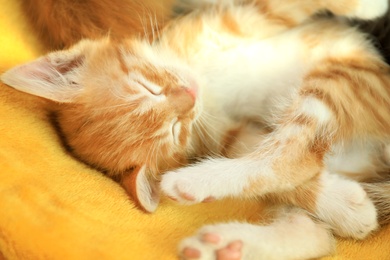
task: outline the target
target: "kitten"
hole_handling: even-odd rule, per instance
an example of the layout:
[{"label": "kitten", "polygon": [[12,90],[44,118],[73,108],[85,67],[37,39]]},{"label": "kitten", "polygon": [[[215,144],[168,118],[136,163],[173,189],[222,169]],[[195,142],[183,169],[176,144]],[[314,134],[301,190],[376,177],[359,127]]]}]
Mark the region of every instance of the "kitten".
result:
[{"label": "kitten", "polygon": [[[58,102],[57,117],[58,126],[73,153],[83,161],[113,176],[123,175],[123,184],[147,211],[154,211],[158,199],[152,177],[163,171],[183,165],[191,158],[224,153],[226,141],[238,134],[248,118],[263,122],[272,127],[272,132],[261,141],[256,151],[238,159],[213,159],[164,175],[161,186],[164,192],[178,201],[192,203],[229,196],[259,197],[264,196],[304,208],[329,225],[329,228],[311,219],[305,211],[294,209],[266,228],[247,224],[225,224],[206,227],[200,231],[201,236],[186,239],[181,247],[184,254],[195,249],[204,258],[222,252],[241,239],[244,258],[259,257],[286,259],[317,257],[331,252],[333,244],[329,229],[340,235],[363,238],[377,227],[375,208],[357,183],[327,172],[323,164],[331,171],[348,173],[354,178],[372,178],[383,165],[376,162],[383,144],[388,138],[389,94],[383,86],[388,80],[388,68],[364,36],[336,19],[320,19],[308,21],[309,17],[326,7],[338,15],[353,16],[368,19],[379,16],[387,7],[387,1],[366,2],[361,1],[343,6],[341,1],[312,2],[295,0],[285,1],[270,0],[247,4],[229,1],[218,6],[195,11],[170,23],[153,43],[140,39],[83,41],[69,50],[52,53],[28,64],[14,68],[1,76],[4,82],[20,90]],[[361,81],[364,96],[354,95],[350,88],[359,86]],[[288,239],[280,239],[282,228],[292,228]],[[339,165],[340,158],[355,158],[352,165]],[[382,107],[377,110],[372,109],[372,96]],[[279,252],[272,252],[275,245],[284,245],[285,249]],[[302,238],[307,239],[304,247],[296,243]],[[219,239],[216,244],[208,243],[213,236]],[[265,236],[272,229],[273,237]],[[356,119],[363,117],[368,120],[361,122]],[[316,34],[320,27],[322,34]]]}]

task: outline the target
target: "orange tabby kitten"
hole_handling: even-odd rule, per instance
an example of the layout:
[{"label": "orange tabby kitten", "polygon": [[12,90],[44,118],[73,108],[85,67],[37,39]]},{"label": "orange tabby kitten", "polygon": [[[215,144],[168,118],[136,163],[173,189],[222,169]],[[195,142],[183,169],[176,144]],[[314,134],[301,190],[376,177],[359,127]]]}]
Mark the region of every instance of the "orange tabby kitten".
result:
[{"label": "orange tabby kitten", "polygon": [[[330,253],[334,248],[329,229],[339,235],[363,238],[377,227],[375,208],[358,183],[335,174],[340,173],[359,180],[376,176],[377,172],[388,167],[379,160],[383,146],[389,139],[390,100],[388,67],[364,35],[337,18],[309,18],[316,12],[327,9],[338,15],[368,19],[380,16],[387,9],[387,0],[333,1],[272,0],[255,2],[226,0],[197,10],[170,23],[153,43],[140,39],[82,41],[71,49],[52,53],[28,64],[14,68],[1,76],[4,82],[22,91],[56,101],[58,126],[67,144],[77,157],[112,176],[123,176],[122,183],[147,211],[153,211],[157,205],[158,196],[153,179],[157,173],[185,164],[188,158],[225,153],[227,143],[240,132],[248,118],[265,123],[274,130],[260,142],[254,152],[237,159],[207,159],[193,166],[164,174],[160,188],[172,198],[184,203],[195,203],[228,196],[257,197],[263,196],[301,207],[326,224],[315,221],[304,210],[289,209],[284,217],[266,227],[234,223],[207,226],[200,230],[198,235],[184,240],[180,247],[183,257],[209,259],[235,254],[246,259],[297,259],[317,257]],[[283,237],[287,229],[289,238]]]}]

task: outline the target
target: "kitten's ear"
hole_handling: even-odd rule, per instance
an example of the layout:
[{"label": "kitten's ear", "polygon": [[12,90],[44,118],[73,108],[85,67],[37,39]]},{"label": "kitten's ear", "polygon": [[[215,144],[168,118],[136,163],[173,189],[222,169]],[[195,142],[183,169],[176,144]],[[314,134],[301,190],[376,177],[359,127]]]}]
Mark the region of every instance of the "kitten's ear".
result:
[{"label": "kitten's ear", "polygon": [[151,177],[149,173],[148,175],[146,166],[142,166],[137,168],[131,173],[123,177],[121,181],[122,186],[124,187],[127,192],[142,209],[148,212],[154,212],[158,205],[159,201],[159,194],[157,181]]},{"label": "kitten's ear", "polygon": [[76,46],[70,50],[54,52],[30,62],[13,68],[5,72],[0,79],[6,84],[18,90],[55,101],[60,102],[71,102],[82,90],[79,77],[82,68],[84,64],[85,57],[83,53],[84,48],[80,48]]}]

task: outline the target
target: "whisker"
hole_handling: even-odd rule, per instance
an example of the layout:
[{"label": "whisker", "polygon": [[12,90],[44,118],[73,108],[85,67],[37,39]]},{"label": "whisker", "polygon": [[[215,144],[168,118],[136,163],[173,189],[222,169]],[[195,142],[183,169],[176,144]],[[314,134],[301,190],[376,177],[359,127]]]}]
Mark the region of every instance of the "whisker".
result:
[{"label": "whisker", "polygon": [[149,14],[150,30],[151,28],[152,36],[152,41],[153,43],[156,39],[155,30],[153,23],[153,18],[151,14]]},{"label": "whisker", "polygon": [[138,14],[139,19],[143,29],[144,33],[144,36],[147,40],[149,37],[149,33],[147,28],[145,24],[145,17],[141,17],[141,16],[142,15]]}]

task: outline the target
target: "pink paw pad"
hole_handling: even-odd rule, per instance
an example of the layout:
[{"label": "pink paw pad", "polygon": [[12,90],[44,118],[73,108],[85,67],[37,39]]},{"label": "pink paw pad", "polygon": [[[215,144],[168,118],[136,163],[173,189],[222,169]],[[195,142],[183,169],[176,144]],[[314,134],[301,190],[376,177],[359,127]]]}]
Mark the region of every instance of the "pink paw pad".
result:
[{"label": "pink paw pad", "polygon": [[242,249],[243,243],[240,241],[234,241],[230,243],[225,247],[217,251],[216,256],[217,256],[217,260],[240,260],[242,256]]},{"label": "pink paw pad", "polygon": [[182,253],[183,258],[184,256],[184,259],[199,259],[201,256],[201,252],[199,250],[192,248],[187,247],[185,248],[184,249]]}]

